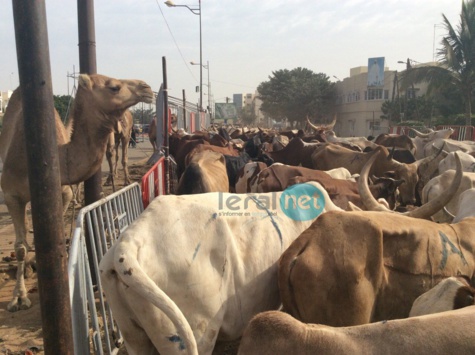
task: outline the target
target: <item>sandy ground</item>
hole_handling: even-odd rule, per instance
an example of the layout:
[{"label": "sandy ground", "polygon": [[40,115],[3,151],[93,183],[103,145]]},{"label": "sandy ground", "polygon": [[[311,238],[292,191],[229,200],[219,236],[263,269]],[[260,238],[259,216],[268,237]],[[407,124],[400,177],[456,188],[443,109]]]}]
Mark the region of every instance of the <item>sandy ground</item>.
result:
[{"label": "sandy ground", "polygon": [[[14,250],[14,231],[11,219],[6,208],[3,197],[3,192],[0,191],[0,354],[12,355],[37,354],[44,354],[41,323],[40,304],[37,289],[37,282],[36,273],[26,280],[26,284],[32,304],[30,309],[14,313],[6,311],[7,305],[10,301],[15,284],[15,275],[16,267],[15,260],[11,258]],[[129,149],[129,173],[133,181],[140,181],[141,177],[151,168],[145,164],[153,152],[149,141],[144,142],[139,142],[136,149]],[[69,233],[71,228],[72,212],[71,207],[66,220],[70,222],[65,225],[65,233]],[[116,185],[120,189],[123,185],[123,173],[120,167]],[[108,176],[108,164],[103,162],[103,183]],[[112,193],[112,187],[104,186],[103,190],[106,195]],[[33,246],[33,234],[29,233],[28,239]],[[0,173],[2,168],[0,163]]]}]

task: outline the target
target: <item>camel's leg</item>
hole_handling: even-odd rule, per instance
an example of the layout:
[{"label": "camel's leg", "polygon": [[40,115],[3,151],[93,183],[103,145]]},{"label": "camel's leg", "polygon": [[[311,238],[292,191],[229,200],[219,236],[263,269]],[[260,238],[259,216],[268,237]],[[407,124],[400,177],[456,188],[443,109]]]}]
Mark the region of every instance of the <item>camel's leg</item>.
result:
[{"label": "camel's leg", "polygon": [[63,216],[65,215],[68,209],[70,203],[73,198],[73,192],[71,186],[63,186],[62,189],[62,194],[63,212]]},{"label": "camel's leg", "polygon": [[11,312],[15,312],[21,309],[27,309],[31,307],[31,302],[28,298],[27,292],[24,279],[25,263],[26,256],[28,251],[28,247],[26,239],[27,226],[26,213],[26,203],[19,198],[5,193],[4,198],[8,209],[13,221],[16,236],[15,245],[15,250],[17,261],[16,284],[13,293],[13,297],[11,301],[7,306],[7,310]]},{"label": "camel's leg", "polygon": [[124,172],[124,186],[131,184],[131,182],[128,170],[128,143],[130,139],[131,138],[127,137],[123,136],[122,141],[122,161],[121,161]]},{"label": "camel's leg", "polygon": [[115,142],[114,150],[114,154],[113,156],[115,159],[114,163],[113,176],[116,177],[117,175],[118,168],[119,154],[119,146],[121,141],[119,138],[119,140]]},{"label": "camel's leg", "polygon": [[115,141],[114,132],[110,132],[109,138],[106,149],[106,157],[108,162],[109,168],[109,172],[110,172],[104,185],[112,185],[113,187],[113,191],[115,191],[114,177],[114,173],[113,162],[115,151]]}]

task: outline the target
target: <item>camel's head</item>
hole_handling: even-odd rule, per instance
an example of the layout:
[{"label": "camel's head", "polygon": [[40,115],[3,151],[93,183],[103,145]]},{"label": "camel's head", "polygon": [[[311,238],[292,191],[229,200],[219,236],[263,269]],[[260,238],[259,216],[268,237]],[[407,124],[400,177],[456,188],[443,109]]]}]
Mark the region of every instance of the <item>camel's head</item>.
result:
[{"label": "camel's head", "polygon": [[88,103],[94,105],[99,110],[107,114],[114,113],[124,110],[140,102],[151,103],[153,99],[154,95],[149,85],[140,80],[130,80],[116,79],[97,74],[90,75],[84,74],[79,75],[79,87],[83,89]]}]

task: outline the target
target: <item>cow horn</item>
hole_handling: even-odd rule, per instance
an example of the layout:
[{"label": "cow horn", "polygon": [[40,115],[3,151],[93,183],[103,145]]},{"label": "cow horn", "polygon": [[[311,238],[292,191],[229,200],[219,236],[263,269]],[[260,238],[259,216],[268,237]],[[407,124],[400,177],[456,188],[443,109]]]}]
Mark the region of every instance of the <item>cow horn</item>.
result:
[{"label": "cow horn", "polygon": [[378,149],[374,151],[374,153],[369,159],[366,163],[361,171],[360,176],[358,180],[358,190],[362,200],[363,204],[368,211],[385,211],[389,212],[391,211],[379,203],[377,201],[371,193],[368,184],[368,180],[369,172],[374,162],[382,150]]},{"label": "cow horn", "polygon": [[428,164],[431,161],[435,159],[441,154],[443,154],[444,150],[443,149],[444,146],[438,149],[432,144],[433,153],[429,156],[418,160],[413,163],[414,164],[418,167],[424,164]]},{"label": "cow horn", "polygon": [[332,130],[334,127],[336,123],[337,119],[337,115],[335,114],[333,118],[332,122],[324,127],[325,130]]},{"label": "cow horn", "polygon": [[456,167],[456,173],[454,178],[449,188],[443,192],[436,198],[428,202],[415,210],[405,213],[406,216],[417,218],[425,218],[427,219],[440,210],[452,199],[459,187],[463,176],[462,166],[459,155],[455,153]]},{"label": "cow horn", "polygon": [[456,216],[452,214],[446,207],[445,205],[443,208],[443,211],[445,215],[446,215],[453,220],[455,217]]},{"label": "cow horn", "polygon": [[[449,202],[458,189],[460,185],[463,176],[462,165],[458,154],[455,154],[456,166],[456,174],[449,188],[443,192],[436,198],[416,209],[402,214],[409,217],[427,219],[440,210]],[[376,157],[379,152],[371,157],[362,169],[360,178],[358,181],[358,188],[363,203],[368,210],[393,212],[377,202],[370,192],[367,182],[369,171]]]},{"label": "cow horn", "polygon": [[307,118],[307,123],[308,123],[310,127],[316,131],[320,130],[321,128],[322,127],[316,126],[310,122],[310,121],[307,115],[306,120]]},{"label": "cow horn", "polygon": [[418,137],[423,138],[429,138],[430,134],[431,133],[422,133],[418,131],[413,128],[410,128],[410,130],[412,130]]}]

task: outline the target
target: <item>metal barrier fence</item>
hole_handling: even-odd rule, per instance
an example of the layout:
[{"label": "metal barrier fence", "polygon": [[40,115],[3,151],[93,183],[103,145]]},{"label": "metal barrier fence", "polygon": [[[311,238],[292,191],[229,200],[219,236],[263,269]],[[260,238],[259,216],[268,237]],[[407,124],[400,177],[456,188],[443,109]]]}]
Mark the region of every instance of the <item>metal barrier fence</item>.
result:
[{"label": "metal barrier fence", "polygon": [[[96,202],[81,209],[77,218],[75,228],[70,247],[68,268],[70,295],[74,340],[74,354],[117,354],[123,341],[122,337],[115,323],[110,309],[104,297],[99,275],[99,263],[105,253],[121,234],[143,211],[142,194],[138,183],[134,183]],[[89,238],[92,252],[92,261],[89,261],[86,244],[86,238]]]}]

